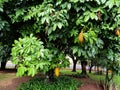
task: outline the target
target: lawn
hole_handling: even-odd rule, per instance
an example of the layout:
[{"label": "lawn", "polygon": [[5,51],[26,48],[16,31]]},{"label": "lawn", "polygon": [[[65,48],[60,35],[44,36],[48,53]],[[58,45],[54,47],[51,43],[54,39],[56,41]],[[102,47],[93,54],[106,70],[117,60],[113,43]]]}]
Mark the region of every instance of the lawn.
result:
[{"label": "lawn", "polygon": [[[105,80],[105,75],[98,75],[93,73],[95,72],[90,73],[92,74],[88,73],[88,75],[91,79],[99,82],[101,80]],[[75,75],[81,73],[81,70],[77,70],[76,72],[72,72],[72,70],[68,69],[61,69],[60,72],[61,75]],[[114,80],[113,80],[116,85],[120,86],[120,76],[116,75],[114,78]]]},{"label": "lawn", "polygon": [[16,77],[15,73],[0,73],[0,81],[7,79]]},{"label": "lawn", "polygon": [[[27,81],[27,78],[25,77],[20,78],[16,77],[15,72],[11,72],[11,70],[9,73],[9,70],[7,74],[7,72],[0,72],[0,80],[1,84],[4,80],[5,83],[4,84],[6,85],[6,82],[5,82],[7,79],[7,84],[9,80],[10,82],[12,80],[13,81],[14,80],[16,84],[17,82],[18,86],[20,83],[26,79]],[[72,72],[72,70],[70,69],[60,69],[60,74],[61,76],[68,75],[79,75],[81,72],[81,70],[77,70],[76,72]],[[99,84],[100,80],[105,80],[105,75],[98,75],[93,72],[90,74],[88,72],[88,75],[90,79],[88,80],[92,79],[92,81],[97,81]],[[116,76],[115,75],[114,80],[115,85],[120,86],[120,76]],[[11,88],[16,88],[18,87],[13,85]],[[90,82],[91,84],[91,81]]]}]

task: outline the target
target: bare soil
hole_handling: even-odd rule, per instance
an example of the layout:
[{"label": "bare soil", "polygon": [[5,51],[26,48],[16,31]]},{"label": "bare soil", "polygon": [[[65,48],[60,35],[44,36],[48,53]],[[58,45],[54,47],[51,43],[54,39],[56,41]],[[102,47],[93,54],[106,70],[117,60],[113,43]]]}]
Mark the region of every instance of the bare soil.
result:
[{"label": "bare soil", "polygon": [[83,84],[81,87],[80,86],[78,90],[104,90],[99,86],[98,82],[95,81],[89,78],[82,78],[80,79],[83,83]]},{"label": "bare soil", "polygon": [[[14,75],[10,77],[5,79],[0,80],[0,90],[17,90],[17,87],[22,83],[27,81],[31,79],[33,77],[22,77],[18,78],[15,76],[15,72],[17,71],[13,70],[15,71],[6,70],[4,71],[0,71],[0,73],[5,73],[3,74],[7,73],[6,74],[8,73],[12,75]],[[93,79],[88,78],[84,78],[78,79],[77,77],[77,79],[82,81],[84,83],[80,88],[79,86],[78,90],[104,90],[102,89],[101,88],[101,86],[100,88],[97,82],[92,80]]]}]

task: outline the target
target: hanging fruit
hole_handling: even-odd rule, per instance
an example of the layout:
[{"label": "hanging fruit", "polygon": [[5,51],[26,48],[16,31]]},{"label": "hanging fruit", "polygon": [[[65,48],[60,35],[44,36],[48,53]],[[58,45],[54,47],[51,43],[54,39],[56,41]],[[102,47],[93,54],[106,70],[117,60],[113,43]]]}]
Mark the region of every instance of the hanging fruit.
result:
[{"label": "hanging fruit", "polygon": [[81,31],[78,37],[79,40],[82,44],[84,41],[84,35],[83,31]]},{"label": "hanging fruit", "polygon": [[112,73],[112,70],[108,70],[108,73]]},{"label": "hanging fruit", "polygon": [[117,28],[115,31],[115,35],[120,36],[120,28]]},{"label": "hanging fruit", "polygon": [[57,66],[54,71],[56,77],[57,76],[58,78],[59,74],[60,76],[59,69]]}]

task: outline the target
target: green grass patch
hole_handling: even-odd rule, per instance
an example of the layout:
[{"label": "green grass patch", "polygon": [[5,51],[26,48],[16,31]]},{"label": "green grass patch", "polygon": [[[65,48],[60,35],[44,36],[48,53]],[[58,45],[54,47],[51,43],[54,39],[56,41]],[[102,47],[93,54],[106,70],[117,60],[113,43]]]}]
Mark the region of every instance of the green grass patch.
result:
[{"label": "green grass patch", "polygon": [[[88,72],[88,74],[91,79],[99,82],[101,80],[103,80],[104,82],[105,78],[105,74],[101,75],[98,75],[94,73],[96,72],[92,72],[90,75]],[[61,69],[60,71],[61,75],[74,75],[82,73],[81,72],[81,70],[77,70],[76,72],[72,72],[72,70],[66,69],[68,70],[64,69]],[[114,80],[113,81],[116,85],[120,86],[120,76],[116,76],[118,75],[114,76]]]},{"label": "green grass patch", "polygon": [[61,75],[73,75],[81,73],[81,70],[76,70],[76,72],[72,72],[72,70],[68,69],[61,69],[60,72]]},{"label": "green grass patch", "polygon": [[117,76],[117,74],[114,78],[114,80],[113,80],[115,84],[119,86],[120,88],[120,76]]},{"label": "green grass patch", "polygon": [[54,78],[54,81],[52,82],[45,81],[47,80],[44,78],[35,78],[25,83],[22,83],[18,89],[19,90],[77,90],[78,88],[82,83],[79,81],[73,78],[67,77],[63,76],[65,77],[61,76],[63,77]]},{"label": "green grass patch", "polygon": [[0,74],[0,80],[2,80],[9,77],[8,75],[4,74]]},{"label": "green grass patch", "polygon": [[0,81],[7,79],[13,78],[16,77],[15,73],[0,73]]},{"label": "green grass patch", "polygon": [[96,81],[105,80],[105,75],[97,75],[93,73],[89,74],[88,74],[90,78]]}]

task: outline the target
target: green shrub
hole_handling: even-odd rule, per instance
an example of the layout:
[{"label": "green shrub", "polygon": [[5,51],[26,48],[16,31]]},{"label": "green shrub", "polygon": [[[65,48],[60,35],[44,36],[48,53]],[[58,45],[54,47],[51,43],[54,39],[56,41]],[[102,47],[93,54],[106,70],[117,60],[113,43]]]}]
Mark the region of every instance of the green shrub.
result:
[{"label": "green shrub", "polygon": [[19,86],[18,90],[77,90],[78,86],[80,86],[82,83],[79,81],[69,77],[61,77],[57,78],[54,78],[54,82],[46,82],[46,79],[44,78],[36,78],[29,81],[25,83],[23,83]]}]

